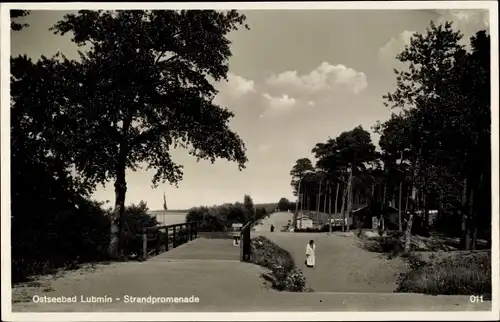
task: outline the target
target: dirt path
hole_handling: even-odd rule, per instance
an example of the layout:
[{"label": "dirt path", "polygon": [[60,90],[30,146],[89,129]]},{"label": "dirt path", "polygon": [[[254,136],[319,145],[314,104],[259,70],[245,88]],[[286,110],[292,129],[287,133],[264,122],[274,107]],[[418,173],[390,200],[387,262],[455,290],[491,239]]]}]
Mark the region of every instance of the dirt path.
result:
[{"label": "dirt path", "polygon": [[289,220],[293,222],[293,213],[283,212],[272,213],[268,218],[262,220],[260,224],[255,226],[254,232],[256,233],[265,232],[269,232],[270,230],[270,226],[274,224],[275,232],[279,232],[281,228],[287,224]]},{"label": "dirt path", "polygon": [[[293,255],[298,267],[303,270],[311,288],[317,292],[345,292],[392,293],[396,288],[396,279],[399,273],[405,269],[404,263],[399,259],[388,260],[383,258],[378,254],[369,252],[361,249],[355,245],[356,240],[354,235],[350,234],[336,233],[329,235],[325,233],[309,233],[273,232],[263,229],[252,234],[266,236],[288,251]],[[316,244],[316,268],[308,268],[304,265],[306,244],[312,239]],[[291,214],[285,213],[277,213],[266,219],[261,226],[265,227],[277,223],[286,222]]]}]

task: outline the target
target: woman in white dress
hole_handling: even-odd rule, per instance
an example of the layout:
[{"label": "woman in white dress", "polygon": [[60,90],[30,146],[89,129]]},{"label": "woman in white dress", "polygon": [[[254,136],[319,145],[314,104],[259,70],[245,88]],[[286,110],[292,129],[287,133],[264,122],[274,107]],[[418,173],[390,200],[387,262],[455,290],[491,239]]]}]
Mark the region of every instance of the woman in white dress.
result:
[{"label": "woman in white dress", "polygon": [[315,245],[313,240],[309,240],[311,241],[307,244],[306,251],[306,266],[309,267],[314,267],[315,265]]}]

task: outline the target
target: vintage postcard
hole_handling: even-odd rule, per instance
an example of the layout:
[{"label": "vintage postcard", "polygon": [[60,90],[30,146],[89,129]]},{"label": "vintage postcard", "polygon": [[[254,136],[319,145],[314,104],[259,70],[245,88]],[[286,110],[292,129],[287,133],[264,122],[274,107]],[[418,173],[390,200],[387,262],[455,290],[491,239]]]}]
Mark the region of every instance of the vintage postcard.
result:
[{"label": "vintage postcard", "polygon": [[2,320],[20,321],[345,320],[491,320],[499,319],[498,88],[498,4],[492,1],[423,2],[109,3],[10,3],[1,5],[2,161]]}]

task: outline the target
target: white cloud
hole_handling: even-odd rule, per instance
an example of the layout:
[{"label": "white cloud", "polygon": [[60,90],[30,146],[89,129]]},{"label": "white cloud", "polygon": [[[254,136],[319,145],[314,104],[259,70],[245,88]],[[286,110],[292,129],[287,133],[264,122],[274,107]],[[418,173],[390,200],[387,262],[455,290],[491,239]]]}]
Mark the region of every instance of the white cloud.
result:
[{"label": "white cloud", "polygon": [[437,10],[440,16],[437,22],[439,23],[443,23],[446,21],[452,21],[457,29],[467,32],[470,28],[476,29],[485,28],[489,27],[489,10]]},{"label": "white cloud", "polygon": [[[462,42],[466,44],[469,43],[469,37],[476,32],[482,29],[489,29],[489,12],[486,10],[435,10],[439,15],[438,19],[435,21],[438,26],[447,22],[452,22],[453,28],[461,31],[464,35]],[[405,46],[410,44],[410,40],[415,33],[415,31],[410,31],[406,30],[392,38],[379,49],[379,57],[383,59],[394,61],[396,55],[402,52]],[[426,31],[422,30],[421,33]]]},{"label": "white cloud", "polygon": [[393,37],[379,49],[379,57],[383,59],[389,59],[393,60],[400,53],[404,50],[405,46],[409,45],[412,37],[415,33],[415,31],[408,31],[406,30],[401,33],[394,37]]},{"label": "white cloud", "polygon": [[247,93],[254,92],[255,92],[254,84],[254,80],[248,80],[240,76],[230,73],[228,75],[228,81],[235,93],[239,95],[243,95]]},{"label": "white cloud", "polygon": [[356,94],[364,90],[368,86],[366,74],[345,66],[341,64],[337,65],[332,65],[327,62],[324,62],[309,73],[300,76],[297,71],[286,71],[276,75],[271,75],[267,80],[268,85],[293,87],[296,89],[305,90],[310,93],[314,93],[326,90],[332,90],[340,86],[346,87],[351,91]]},{"label": "white cloud", "polygon": [[255,87],[255,81],[246,79],[243,77],[229,72],[227,77],[227,81],[221,82],[218,87],[220,92],[219,96],[220,95],[234,99],[238,99],[247,94],[256,92]]},{"label": "white cloud", "polygon": [[267,100],[269,108],[275,110],[287,110],[294,106],[296,102],[295,98],[289,96],[285,94],[284,94],[280,97],[274,97],[266,93],[262,96]]}]

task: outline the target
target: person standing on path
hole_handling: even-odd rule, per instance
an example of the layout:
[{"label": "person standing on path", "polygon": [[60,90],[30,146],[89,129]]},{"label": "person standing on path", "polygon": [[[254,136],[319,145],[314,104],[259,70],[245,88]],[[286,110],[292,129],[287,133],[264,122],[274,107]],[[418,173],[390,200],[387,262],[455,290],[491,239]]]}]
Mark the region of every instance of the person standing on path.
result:
[{"label": "person standing on path", "polygon": [[310,240],[306,248],[306,266],[309,267],[314,267],[315,265],[315,245],[313,240]]}]

